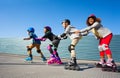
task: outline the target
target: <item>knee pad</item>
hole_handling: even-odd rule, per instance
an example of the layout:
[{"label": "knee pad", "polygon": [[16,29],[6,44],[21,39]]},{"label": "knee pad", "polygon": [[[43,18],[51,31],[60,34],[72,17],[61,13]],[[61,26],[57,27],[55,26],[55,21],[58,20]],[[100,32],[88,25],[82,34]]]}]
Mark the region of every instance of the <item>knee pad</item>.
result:
[{"label": "knee pad", "polygon": [[105,51],[109,49],[109,48],[107,44],[103,44],[99,46],[98,45],[99,51]]},{"label": "knee pad", "polygon": [[27,48],[27,51],[31,51],[31,48]]},{"label": "knee pad", "polygon": [[104,50],[103,49],[101,45],[99,45],[98,48],[100,52]]},{"label": "knee pad", "polygon": [[47,48],[49,50],[53,49],[52,48],[52,45],[48,45]]},{"label": "knee pad", "polygon": [[37,50],[37,53],[41,53],[41,50]]},{"label": "knee pad", "polygon": [[70,44],[72,45],[68,46],[68,49],[71,54],[72,49],[73,50],[75,50],[75,45]]},{"label": "knee pad", "polygon": [[102,47],[103,47],[103,51],[105,51],[109,49],[108,45],[107,44],[103,44]]}]

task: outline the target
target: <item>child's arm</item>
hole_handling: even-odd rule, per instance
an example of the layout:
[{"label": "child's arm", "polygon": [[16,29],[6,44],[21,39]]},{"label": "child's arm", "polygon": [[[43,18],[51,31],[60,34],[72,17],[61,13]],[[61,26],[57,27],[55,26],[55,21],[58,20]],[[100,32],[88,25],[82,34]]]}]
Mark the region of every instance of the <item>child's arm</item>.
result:
[{"label": "child's arm", "polygon": [[59,35],[58,38],[61,39],[67,39],[67,37],[66,33],[62,33],[64,34]]},{"label": "child's arm", "polygon": [[41,38],[36,38],[36,40],[45,41],[46,39],[47,38],[39,37]]},{"label": "child's arm", "polygon": [[94,24],[90,26],[80,30],[81,31],[78,31],[76,32],[83,33],[87,31],[89,31],[94,28],[98,26],[99,24],[100,23],[96,22]]},{"label": "child's arm", "polygon": [[30,40],[32,38],[25,38],[22,40]]},{"label": "child's arm", "polygon": [[87,31],[80,34],[83,36],[86,36],[90,33]]}]

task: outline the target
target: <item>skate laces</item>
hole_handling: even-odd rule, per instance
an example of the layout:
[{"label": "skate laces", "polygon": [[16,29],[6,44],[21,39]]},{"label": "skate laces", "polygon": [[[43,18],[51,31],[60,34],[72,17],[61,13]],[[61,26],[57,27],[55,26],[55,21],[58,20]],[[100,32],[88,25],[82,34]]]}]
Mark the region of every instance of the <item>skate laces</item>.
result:
[{"label": "skate laces", "polygon": [[62,63],[60,58],[58,57],[56,57],[56,63]]},{"label": "skate laces", "polygon": [[107,66],[111,66],[115,65],[115,64],[113,59],[108,59],[107,62]]},{"label": "skate laces", "polygon": [[44,61],[46,61],[48,60],[44,57],[42,57],[43,62]]},{"label": "skate laces", "polygon": [[27,61],[31,61],[32,59],[32,57],[26,57],[25,60]]},{"label": "skate laces", "polygon": [[99,64],[104,65],[106,63],[105,59],[100,59],[100,62],[98,62]]}]

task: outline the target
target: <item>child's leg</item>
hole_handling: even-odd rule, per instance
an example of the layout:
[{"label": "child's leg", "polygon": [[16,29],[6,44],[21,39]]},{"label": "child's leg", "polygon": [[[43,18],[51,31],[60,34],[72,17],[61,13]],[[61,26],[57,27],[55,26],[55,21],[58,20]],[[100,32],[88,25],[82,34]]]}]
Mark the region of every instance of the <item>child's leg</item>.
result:
[{"label": "child's leg", "polygon": [[49,44],[47,47],[48,51],[49,49],[50,54],[53,54],[53,51],[52,46],[54,45]]},{"label": "child's leg", "polygon": [[112,57],[112,53],[109,47],[109,45],[111,41],[113,35],[112,34],[108,35],[108,36],[104,38],[104,45],[105,49],[104,49],[108,58],[107,63],[108,66],[111,66],[115,64],[113,58]]},{"label": "child's leg", "polygon": [[28,46],[27,47],[27,52],[28,50],[27,54],[28,52],[28,58],[27,56],[26,60],[32,60],[33,59],[32,52],[32,48],[36,47],[34,46],[36,45],[32,44]]},{"label": "child's leg", "polygon": [[111,41],[113,35],[111,34],[107,36],[104,40],[104,42],[106,46],[105,45],[106,50],[105,51],[108,58],[108,59],[112,59],[112,53],[109,47],[109,45]]},{"label": "child's leg", "polygon": [[59,55],[57,51],[57,50],[60,40],[55,40],[52,42],[54,49],[53,54],[57,57],[59,57]]},{"label": "child's leg", "polygon": [[[100,62],[98,64],[98,68],[100,66],[101,68],[102,64],[105,64],[105,51],[103,49],[102,44],[104,43],[103,40],[105,39],[101,38],[99,44],[98,48],[100,52]],[[99,66],[99,64],[100,64],[100,65]]]},{"label": "child's leg", "polygon": [[[60,40],[56,40],[52,41],[52,43],[54,45],[50,45],[47,47],[51,54],[51,56],[49,60],[48,59],[48,64],[54,64],[52,63],[62,64],[61,60],[58,54],[57,50]],[[54,47],[54,50],[51,48]]]},{"label": "child's leg", "polygon": [[80,38],[75,38],[77,39],[73,39],[70,46],[69,45],[68,49],[71,54],[71,60],[72,61],[68,62],[69,63],[65,65],[65,69],[76,70],[80,70],[80,68],[78,64],[77,63],[76,58],[75,47],[78,42],[79,42]]},{"label": "child's leg", "polygon": [[54,54],[56,59],[56,63],[61,64],[62,64],[61,60],[57,51],[57,47],[54,46],[54,50],[53,54]]},{"label": "child's leg", "polygon": [[41,57],[42,59],[43,57],[43,61],[46,61],[46,59],[43,54],[43,53],[40,48],[40,44],[35,44],[35,46],[38,54],[39,53]]},{"label": "child's leg", "polygon": [[48,64],[51,64],[55,63],[56,59],[54,53],[53,55],[53,51],[52,46],[54,45],[49,44],[47,47],[47,48],[49,51],[51,55],[50,56],[50,57],[47,61]]},{"label": "child's leg", "polygon": [[71,61],[75,64],[77,64],[76,60],[76,56],[75,47],[79,41],[81,39],[79,38],[75,38],[77,39],[73,39],[70,46],[68,48],[69,52],[70,50],[71,56]]}]

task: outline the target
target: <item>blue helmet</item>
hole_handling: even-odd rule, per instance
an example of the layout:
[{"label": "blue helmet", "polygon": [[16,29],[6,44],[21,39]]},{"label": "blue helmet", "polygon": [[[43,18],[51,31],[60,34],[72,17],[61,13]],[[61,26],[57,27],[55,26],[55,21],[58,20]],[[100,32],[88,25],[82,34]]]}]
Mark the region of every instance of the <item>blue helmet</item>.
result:
[{"label": "blue helmet", "polygon": [[33,32],[34,34],[35,30],[33,27],[30,27],[26,30],[29,32]]},{"label": "blue helmet", "polygon": [[47,29],[47,31],[52,31],[51,27],[49,26],[48,26],[43,27]]}]

